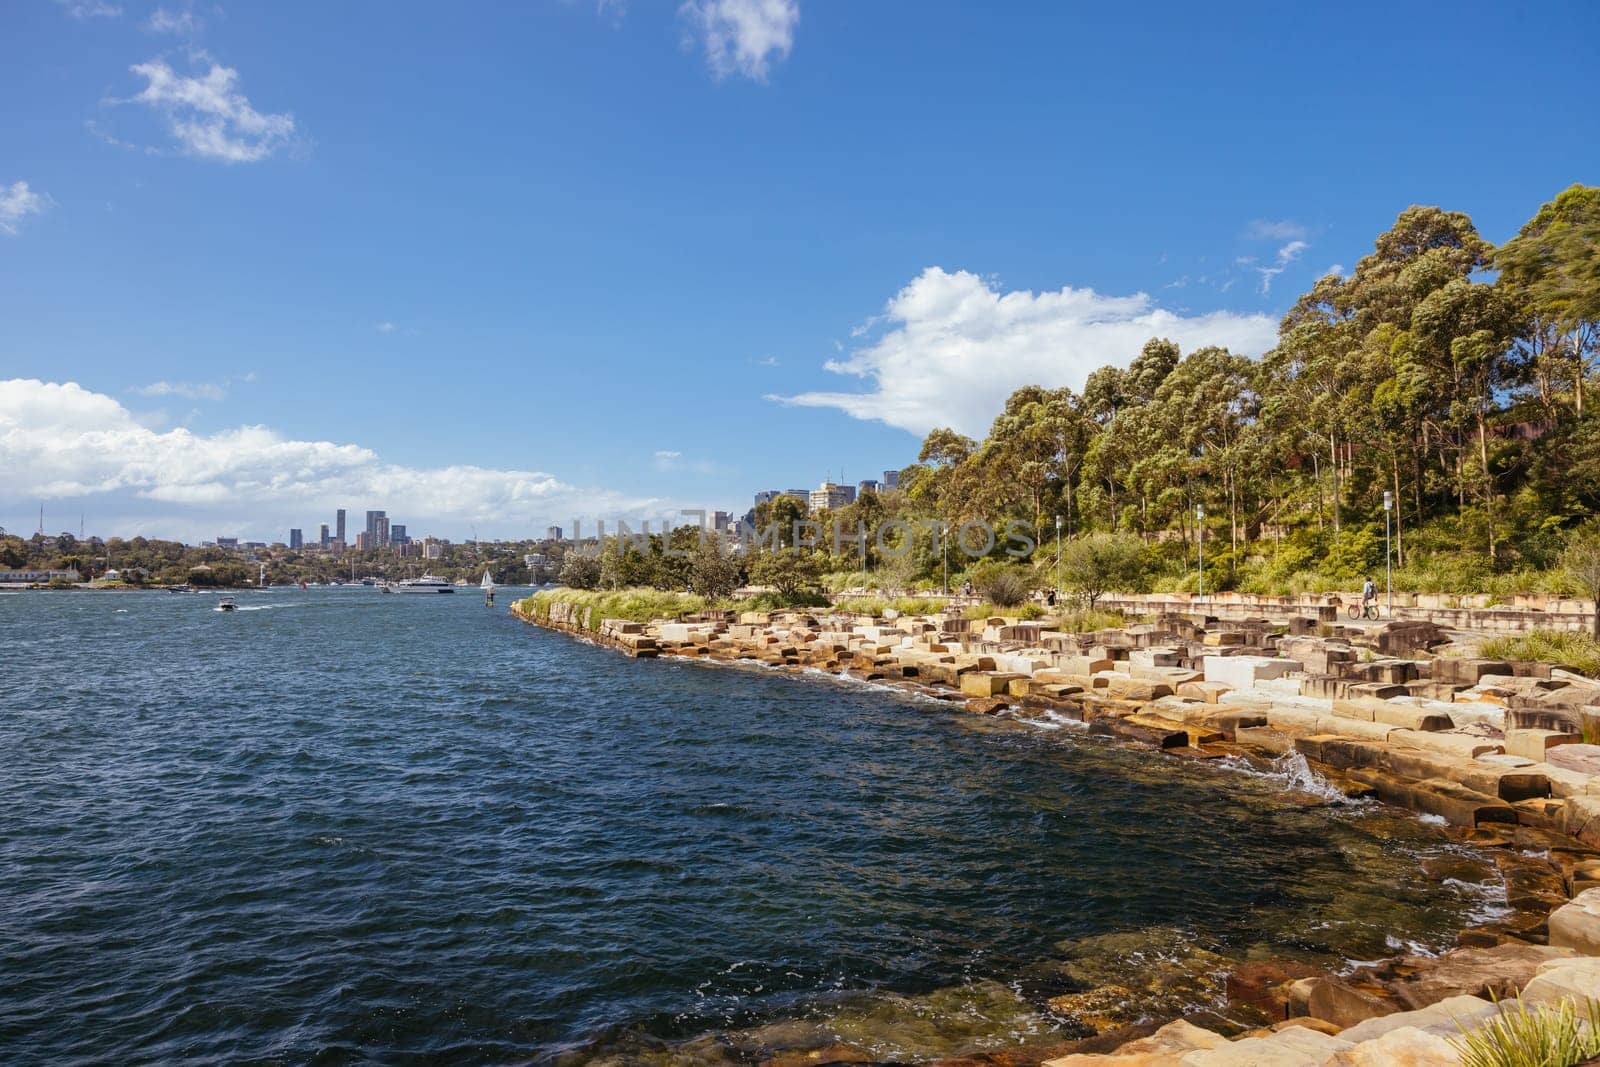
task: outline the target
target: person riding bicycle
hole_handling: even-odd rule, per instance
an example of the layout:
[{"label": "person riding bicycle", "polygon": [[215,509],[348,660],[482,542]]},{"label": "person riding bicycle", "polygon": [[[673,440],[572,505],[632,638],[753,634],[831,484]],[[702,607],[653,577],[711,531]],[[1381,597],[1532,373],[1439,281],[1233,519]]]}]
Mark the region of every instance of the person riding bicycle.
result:
[{"label": "person riding bicycle", "polygon": [[1371,611],[1374,615],[1377,596],[1377,590],[1373,579],[1369,576],[1365,580],[1362,590],[1362,612],[1365,616]]}]

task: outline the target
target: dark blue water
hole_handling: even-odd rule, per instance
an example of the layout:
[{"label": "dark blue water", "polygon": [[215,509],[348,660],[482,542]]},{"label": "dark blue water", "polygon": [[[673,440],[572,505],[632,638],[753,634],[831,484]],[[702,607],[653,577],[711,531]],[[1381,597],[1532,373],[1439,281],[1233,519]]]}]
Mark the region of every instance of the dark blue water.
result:
[{"label": "dark blue water", "polygon": [[0,597],[5,674],[0,713],[0,1062],[490,1062],[636,1060],[676,1046],[682,1056],[739,1060],[802,1024],[908,1058],[1050,1036],[1044,999],[1075,986],[1053,964],[1102,934],[1174,939],[1226,954],[1378,957],[1405,940],[1443,945],[1475,904],[1473,895],[1418,885],[1417,857],[1450,848],[1433,828],[1381,812],[1285,804],[1282,780],[1182,762],[1095,737],[955,714],[932,703],[851,684],[737,668],[632,660],[518,623],[476,596],[398,598],[358,589],[241,594],[242,611],[222,615],[205,596],[38,593]]}]

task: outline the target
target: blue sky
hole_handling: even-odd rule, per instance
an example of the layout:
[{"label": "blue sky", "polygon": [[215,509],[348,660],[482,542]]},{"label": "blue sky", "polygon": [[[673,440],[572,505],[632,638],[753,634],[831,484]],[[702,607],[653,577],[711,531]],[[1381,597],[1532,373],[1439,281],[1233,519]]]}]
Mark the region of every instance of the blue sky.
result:
[{"label": "blue sky", "polygon": [[1589,3],[1342,6],[1336,20],[1317,7],[746,0],[533,0],[519,5],[151,3],[146,0],[12,0],[0,13],[0,277],[0,526],[30,533],[42,501],[49,528],[202,537],[229,534],[272,540],[331,519],[331,508],[385,507],[414,534],[520,536],[575,516],[659,514],[679,506],[746,507],[754,489],[809,486],[840,470],[852,481],[913,461],[922,431],[947,423],[979,435],[1009,389],[1028,381],[1077,385],[1092,366],[1128,360],[1151,333],[1260,354],[1280,313],[1323,271],[1349,268],[1407,204],[1433,203],[1470,213],[1487,238],[1500,242],[1565,185],[1600,180],[1594,56],[1600,9]]}]

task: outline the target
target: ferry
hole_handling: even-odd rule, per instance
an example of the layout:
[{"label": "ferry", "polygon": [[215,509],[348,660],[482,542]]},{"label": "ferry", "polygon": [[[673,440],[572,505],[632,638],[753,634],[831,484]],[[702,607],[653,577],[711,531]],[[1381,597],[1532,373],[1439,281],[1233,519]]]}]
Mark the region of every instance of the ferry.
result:
[{"label": "ferry", "polygon": [[402,580],[387,587],[391,592],[406,594],[431,593],[453,593],[454,589],[450,583],[441,578],[426,573],[420,577]]}]

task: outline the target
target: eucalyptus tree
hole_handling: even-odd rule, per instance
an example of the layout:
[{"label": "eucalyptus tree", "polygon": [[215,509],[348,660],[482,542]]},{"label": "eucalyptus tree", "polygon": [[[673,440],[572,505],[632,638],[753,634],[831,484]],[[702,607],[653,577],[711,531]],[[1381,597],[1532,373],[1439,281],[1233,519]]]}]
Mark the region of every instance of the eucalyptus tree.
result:
[{"label": "eucalyptus tree", "polygon": [[1564,368],[1573,390],[1574,415],[1581,417],[1584,411],[1585,383],[1592,363],[1600,356],[1600,188],[1575,184],[1541,207],[1538,213],[1509,241],[1495,253],[1494,262],[1501,272],[1501,282],[1526,302],[1553,336],[1553,343],[1542,346],[1539,354]]}]

